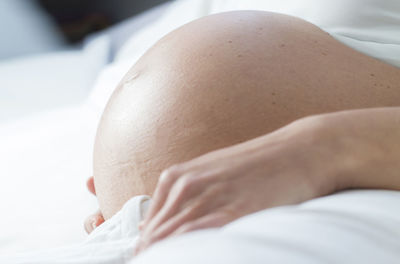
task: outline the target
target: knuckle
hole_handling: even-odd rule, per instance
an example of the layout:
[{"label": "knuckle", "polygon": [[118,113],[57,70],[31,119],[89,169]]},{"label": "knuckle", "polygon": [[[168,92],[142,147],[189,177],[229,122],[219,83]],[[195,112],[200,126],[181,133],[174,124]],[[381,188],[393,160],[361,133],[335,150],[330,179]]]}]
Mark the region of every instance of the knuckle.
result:
[{"label": "knuckle", "polygon": [[176,183],[175,187],[179,196],[184,196],[188,195],[191,191],[195,184],[195,177],[193,177],[193,175],[188,174],[179,178]]},{"label": "knuckle", "polygon": [[181,169],[180,165],[176,164],[178,165],[174,165],[166,169],[161,173],[159,181],[162,183],[169,183],[175,181],[181,174]]}]

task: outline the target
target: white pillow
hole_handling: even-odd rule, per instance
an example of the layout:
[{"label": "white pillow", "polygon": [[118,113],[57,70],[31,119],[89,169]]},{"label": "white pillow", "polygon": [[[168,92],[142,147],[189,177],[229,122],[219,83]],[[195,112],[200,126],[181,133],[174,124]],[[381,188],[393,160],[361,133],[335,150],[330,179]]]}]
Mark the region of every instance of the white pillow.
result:
[{"label": "white pillow", "polygon": [[39,111],[44,111],[53,108],[66,106],[80,103],[87,97],[99,72],[108,61],[109,41],[107,36],[102,36],[89,43],[81,50],[68,51],[58,52],[18,59],[0,61],[0,122],[8,121],[16,118],[20,118]]}]

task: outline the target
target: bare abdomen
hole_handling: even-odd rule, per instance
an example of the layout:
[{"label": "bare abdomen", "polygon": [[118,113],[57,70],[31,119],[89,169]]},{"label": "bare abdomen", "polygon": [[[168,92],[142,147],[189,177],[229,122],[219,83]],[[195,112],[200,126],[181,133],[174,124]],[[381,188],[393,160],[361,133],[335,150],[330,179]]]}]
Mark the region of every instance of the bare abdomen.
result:
[{"label": "bare abdomen", "polygon": [[160,172],[175,163],[182,162],[215,149],[235,144],[270,132],[301,117],[328,112],[350,109],[400,105],[400,70],[396,68],[359,53],[341,44],[315,26],[296,18],[259,11],[240,11],[209,16],[186,25],[166,36],[144,55],[140,61],[132,68],[115,92],[103,116],[96,142],[94,168],[97,195],[106,217],[114,214],[130,196],[152,192]]}]

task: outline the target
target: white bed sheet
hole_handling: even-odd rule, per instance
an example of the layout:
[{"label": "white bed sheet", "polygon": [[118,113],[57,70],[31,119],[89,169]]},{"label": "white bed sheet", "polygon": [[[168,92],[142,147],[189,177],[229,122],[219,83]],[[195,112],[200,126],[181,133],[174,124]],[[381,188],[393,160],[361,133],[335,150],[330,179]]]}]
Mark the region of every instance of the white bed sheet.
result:
[{"label": "white bed sheet", "polygon": [[[17,118],[0,122],[0,185],[0,211],[3,215],[0,219],[0,256],[26,251],[37,250],[73,244],[84,240],[87,236],[83,228],[83,222],[86,217],[97,209],[97,200],[86,190],[86,180],[92,173],[92,152],[98,121],[109,97],[119,81],[132,64],[121,63],[104,66],[107,53],[107,40],[100,37],[86,47],[86,51],[48,55],[35,58],[42,67],[33,68],[33,71],[26,80],[17,80],[26,84],[16,87],[18,94],[34,85],[46,84],[47,86],[35,88],[38,93],[23,99],[28,100],[26,107],[19,109],[15,108]],[[67,73],[57,70],[59,79],[47,81],[43,79],[54,67],[64,67]],[[56,92],[47,93],[53,83],[60,83],[59,89],[69,90],[70,96],[66,98]],[[19,61],[26,70],[30,70],[33,62],[29,59],[25,61]],[[52,104],[38,107],[38,100],[48,101]],[[1,103],[0,108],[13,112],[13,109]],[[19,77],[11,70],[9,80]],[[8,78],[0,78],[0,82],[6,82]],[[8,70],[15,65],[4,65]],[[67,62],[71,62],[67,67],[63,64]],[[73,87],[68,87],[73,83],[77,84]],[[71,74],[76,78],[71,80]]]},{"label": "white bed sheet", "polygon": [[119,212],[90,235],[86,242],[72,246],[44,251],[39,251],[8,258],[0,258],[0,262],[11,264],[50,264],[65,263],[88,264],[150,264],[169,263],[180,264],[229,263],[233,264],[254,263],[270,263],[323,264],[330,263],[397,264],[400,257],[400,231],[398,227],[400,223],[400,216],[397,211],[400,200],[400,192],[375,190],[354,190],[340,193],[327,197],[312,200],[302,204],[268,209],[239,219],[220,229],[211,229],[194,232],[178,237],[173,237],[156,244],[137,258],[132,257],[139,233],[137,226],[148,204],[147,197],[137,196],[128,201]]},{"label": "white bed sheet", "polygon": [[243,263],[262,264],[266,263],[283,264],[293,263],[300,264],[329,264],[350,263],[375,264],[379,263],[392,264],[399,264],[400,254],[400,215],[398,211],[400,200],[400,192],[372,190],[356,190],[344,192],[327,197],[312,200],[297,206],[286,206],[263,211],[241,218],[219,230],[213,229],[191,233],[159,243],[138,258],[132,260],[129,264],[147,264],[166,263],[182,264],[189,263],[193,264],[218,263],[243,264]]},{"label": "white bed sheet", "polygon": [[83,226],[83,219],[91,212],[97,209],[97,200],[89,195],[85,187],[85,181],[91,174],[91,165],[92,149],[97,123],[102,110],[97,109],[87,102],[87,98],[100,71],[108,61],[109,41],[106,36],[101,36],[86,44],[83,49],[58,52],[24,58],[0,61],[0,161],[0,211],[2,215],[0,219],[0,255],[64,245],[79,242],[86,238]]},{"label": "white bed sheet", "polygon": [[66,108],[27,118],[0,126],[0,177],[1,181],[0,188],[0,255],[16,253],[21,251],[54,247],[83,241],[86,237],[83,227],[83,219],[97,208],[97,200],[89,194],[85,186],[86,178],[90,176],[92,170],[91,165],[92,151],[98,116],[86,106],[77,106],[73,108]]},{"label": "white bed sheet", "polygon": [[[85,50],[59,53],[21,60],[0,66],[0,72],[9,73],[7,77],[1,74],[0,83],[12,82],[14,91],[19,97],[11,102],[7,100],[7,89],[0,91],[1,110],[9,113],[0,125],[0,195],[0,211],[3,215],[0,219],[0,255],[8,255],[19,252],[67,245],[83,241],[87,236],[83,228],[83,222],[86,217],[97,209],[97,200],[86,190],[86,180],[92,173],[92,152],[98,121],[109,96],[131,64],[122,64],[105,66],[108,41],[101,37],[87,45]],[[18,68],[29,71],[21,81],[21,72],[14,72]],[[92,88],[98,92],[88,97]],[[15,104],[24,104],[20,109]],[[14,119],[9,119],[10,115],[14,115]],[[70,94],[64,97],[63,93]]]}]

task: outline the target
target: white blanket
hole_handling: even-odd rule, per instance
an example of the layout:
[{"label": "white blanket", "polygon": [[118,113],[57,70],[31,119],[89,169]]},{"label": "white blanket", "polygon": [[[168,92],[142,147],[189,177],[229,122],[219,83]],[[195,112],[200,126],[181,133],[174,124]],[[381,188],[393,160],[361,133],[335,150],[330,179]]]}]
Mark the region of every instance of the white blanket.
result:
[{"label": "white blanket", "polygon": [[139,233],[137,226],[148,204],[148,197],[142,196],[135,197],[128,201],[118,213],[92,233],[85,243],[53,250],[38,252],[0,260],[1,263],[18,264],[54,264],[61,263],[98,264],[153,264],[168,263],[181,264],[228,263],[232,264],[253,263],[294,263],[298,264],[355,263],[372,264],[376,263],[397,264],[400,258],[400,215],[398,211],[400,200],[400,192],[365,190],[363,191],[349,191],[317,199],[295,206],[287,206],[269,209],[241,218],[220,229],[211,229],[194,232],[178,237],[171,238],[157,244],[134,259],[133,254]]},{"label": "white blanket", "polygon": [[310,201],[297,206],[289,206],[266,210],[244,217],[226,226],[220,230],[199,231],[162,242],[129,263],[134,264],[151,264],[162,263],[187,264],[221,263],[240,264],[246,263],[259,264],[269,263],[321,264],[331,263],[394,264],[399,263],[400,255],[400,215],[398,211],[400,199],[400,192],[366,190],[364,191],[350,191]]}]

